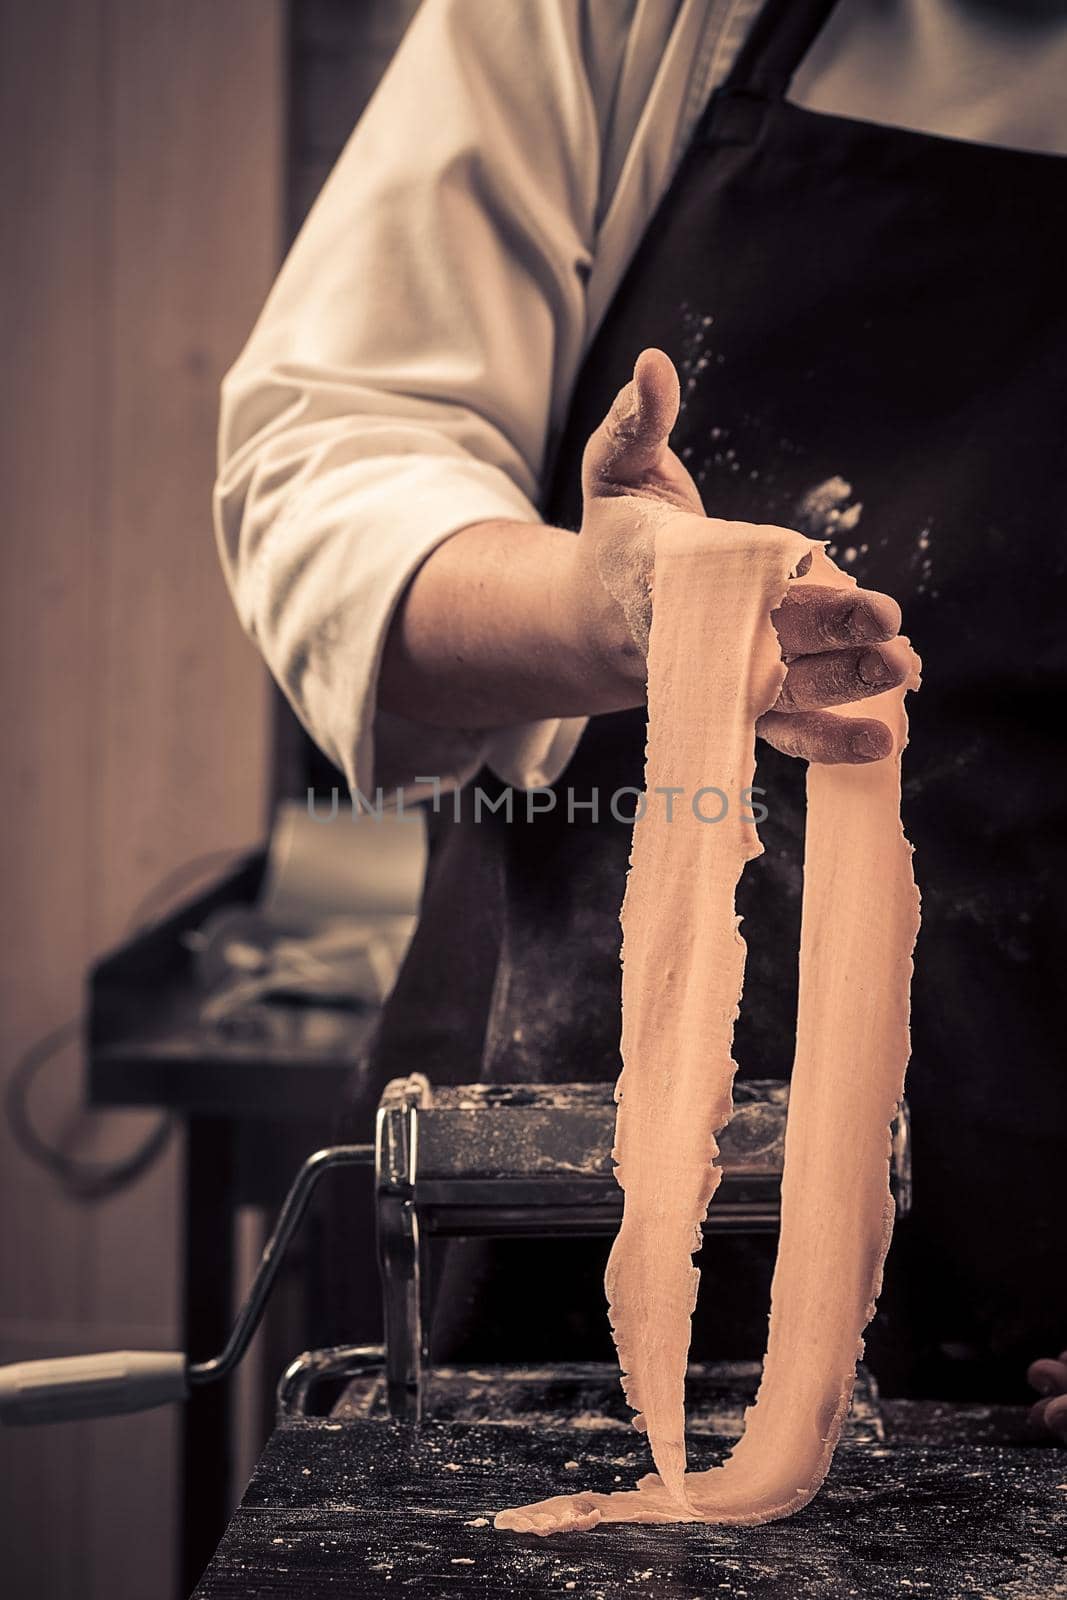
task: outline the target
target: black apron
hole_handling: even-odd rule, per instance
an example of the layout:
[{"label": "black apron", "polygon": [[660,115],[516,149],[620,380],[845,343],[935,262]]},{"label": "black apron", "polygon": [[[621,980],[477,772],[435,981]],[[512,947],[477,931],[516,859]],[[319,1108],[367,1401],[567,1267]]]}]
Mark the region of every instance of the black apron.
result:
[{"label": "black apron", "polygon": [[[924,688],[911,701],[903,802],[924,904],[913,996],[914,1219],[898,1240],[872,1348],[890,1382],[949,1391],[953,1360],[987,1388],[1067,1332],[1061,1256],[1065,1154],[1065,1064],[1059,999],[1065,889],[1060,714],[1067,686],[1060,590],[1067,500],[1065,172],[1060,158],[986,147],[804,110],[785,101],[789,80],[831,6],[790,0],[767,6],[725,86],[714,97],[601,327],[578,381],[545,507],[548,520],[578,526],[580,451],[645,345],[665,348],[680,370],[684,405],[673,439],[713,516],[796,527],[821,538],[862,585],[895,595],[924,663]],[[619,911],[631,837],[626,821],[566,812],[566,789],[578,799],[642,783],[644,716],[639,712],[592,719],[547,816],[453,821],[448,802],[432,820],[433,850],[422,919],[359,1096],[369,1108],[387,1077],[420,1069],[436,1082],[613,1080],[619,1070]],[[607,1243],[553,1241],[538,1245],[462,1244],[448,1261],[435,1315],[434,1355],[552,1357],[609,1354],[601,1278]],[[738,898],[750,951],[735,1052],[743,1076],[789,1076],[794,1035],[804,813],[804,766],[760,744],[756,782],[766,791],[765,854],[747,869]],[[716,1356],[762,1353],[771,1253],[762,1240],[707,1243],[693,1351]]]}]

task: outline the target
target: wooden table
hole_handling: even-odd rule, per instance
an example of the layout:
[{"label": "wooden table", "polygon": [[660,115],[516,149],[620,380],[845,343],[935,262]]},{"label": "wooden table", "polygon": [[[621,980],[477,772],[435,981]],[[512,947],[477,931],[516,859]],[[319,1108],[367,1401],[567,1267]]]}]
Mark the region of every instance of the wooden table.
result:
[{"label": "wooden table", "polygon": [[[416,1596],[421,1600],[554,1596],[561,1600],[731,1600],[900,1600],[904,1595],[940,1600],[1052,1600],[1067,1593],[1067,1452],[1025,1442],[1021,1411],[885,1402],[886,1442],[842,1445],[824,1490],[810,1506],[790,1520],[752,1529],[687,1526],[644,1528],[618,1526],[542,1539],[495,1533],[490,1519],[502,1507],[579,1486],[609,1491],[645,1468],[646,1448],[631,1430],[613,1426],[537,1429],[527,1426],[316,1420],[287,1423],[274,1432],[227,1533],[195,1593],[197,1600],[287,1600]],[[697,1466],[718,1460],[725,1442],[701,1436],[691,1444]]]}]

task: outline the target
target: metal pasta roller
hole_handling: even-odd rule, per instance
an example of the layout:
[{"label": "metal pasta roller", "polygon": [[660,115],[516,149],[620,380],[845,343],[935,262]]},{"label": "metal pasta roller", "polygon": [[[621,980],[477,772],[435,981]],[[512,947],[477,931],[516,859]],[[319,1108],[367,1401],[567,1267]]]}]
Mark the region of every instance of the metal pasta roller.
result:
[{"label": "metal pasta roller", "polygon": [[[122,1352],[20,1363],[0,1369],[0,1420],[9,1424],[32,1424],[138,1411],[185,1399],[193,1388],[227,1377],[244,1355],[263,1313],[280,1264],[320,1177],[335,1166],[374,1165],[385,1347],[345,1347],[298,1356],[281,1380],[278,1399],[286,1415],[304,1408],[311,1385],[324,1376],[373,1370],[383,1373],[385,1409],[393,1417],[419,1420],[424,1414],[429,1362],[425,1294],[427,1258],[434,1239],[485,1236],[611,1235],[620,1223],[623,1196],[613,1176],[612,1152],[615,1111],[610,1084],[466,1086],[433,1089],[422,1074],[390,1082],[378,1106],[375,1145],[340,1145],[319,1150],[303,1164],[289,1191],[227,1344],[217,1356],[199,1362],[172,1352]],[[723,1180],[705,1219],[704,1232],[773,1232],[777,1227],[789,1085],[780,1081],[756,1080],[735,1083],[733,1117],[720,1139]],[[903,1104],[891,1128],[891,1183],[899,1216],[907,1215],[911,1205],[909,1119]]]}]

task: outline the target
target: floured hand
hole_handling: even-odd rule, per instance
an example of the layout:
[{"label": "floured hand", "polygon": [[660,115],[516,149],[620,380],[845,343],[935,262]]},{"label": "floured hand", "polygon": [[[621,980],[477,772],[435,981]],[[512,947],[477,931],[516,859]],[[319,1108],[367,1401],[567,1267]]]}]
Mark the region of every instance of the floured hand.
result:
[{"label": "floured hand", "polygon": [[[564,586],[571,629],[594,641],[598,670],[621,686],[643,686],[652,608],[653,543],[657,529],[678,516],[704,518],[704,509],[693,479],[668,443],[679,409],[679,381],[671,360],[661,351],[648,348],[637,360],[632,381],[621,390],[603,423],[590,438],[583,461],[584,514]],[[777,704],[760,719],[756,729],[766,741],[787,754],[822,763],[862,763],[886,757],[893,744],[888,728],[876,718],[836,717],[830,708],[862,700],[903,683],[910,656],[897,637],[902,617],[896,602],[886,595],[861,589],[846,592],[809,584],[789,593],[773,617],[788,670]]]}]

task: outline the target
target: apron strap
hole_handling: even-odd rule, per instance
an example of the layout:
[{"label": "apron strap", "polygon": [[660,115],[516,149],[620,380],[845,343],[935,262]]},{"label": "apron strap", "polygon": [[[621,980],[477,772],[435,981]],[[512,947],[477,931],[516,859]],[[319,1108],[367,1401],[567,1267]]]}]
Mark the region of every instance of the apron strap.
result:
[{"label": "apron strap", "polygon": [[794,73],[826,21],[837,0],[766,0],[722,87],[724,93],[741,91],[768,100],[784,100]]}]

